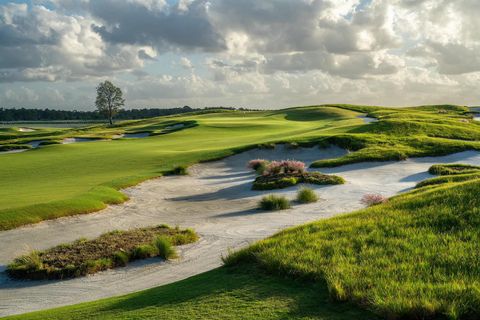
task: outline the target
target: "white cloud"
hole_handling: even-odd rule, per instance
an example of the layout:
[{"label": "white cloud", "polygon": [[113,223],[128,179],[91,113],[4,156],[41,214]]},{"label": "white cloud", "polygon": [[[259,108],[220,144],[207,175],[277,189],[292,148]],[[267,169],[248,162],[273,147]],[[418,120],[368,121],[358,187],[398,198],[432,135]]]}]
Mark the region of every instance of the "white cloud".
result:
[{"label": "white cloud", "polygon": [[[229,104],[281,106],[291,104],[339,102],[386,104],[410,104],[443,102],[476,103],[476,82],[480,77],[480,19],[480,3],[476,0],[291,0],[269,1],[245,0],[181,0],[174,4],[163,0],[94,1],[90,0],[36,0],[37,5],[15,4],[0,5],[0,82],[10,85],[0,90],[0,103],[16,105],[22,103],[87,105],[96,82],[108,77],[124,87],[130,105],[165,106],[183,104],[213,105]],[[173,70],[162,65],[165,52],[176,57]],[[203,62],[190,56],[202,54]],[[136,82],[129,82],[128,74],[136,77]],[[187,77],[181,69],[191,70]],[[49,90],[41,90],[41,82]]]}]

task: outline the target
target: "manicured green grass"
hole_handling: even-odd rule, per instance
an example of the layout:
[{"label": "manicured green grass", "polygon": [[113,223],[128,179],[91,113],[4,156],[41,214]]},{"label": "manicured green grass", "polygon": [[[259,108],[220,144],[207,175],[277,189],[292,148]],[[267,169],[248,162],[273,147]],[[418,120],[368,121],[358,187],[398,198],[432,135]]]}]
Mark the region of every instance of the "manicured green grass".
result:
[{"label": "manicured green grass", "polygon": [[[315,111],[315,118],[301,114],[311,112],[311,108],[281,111],[261,112],[226,112],[156,118],[122,123],[112,129],[101,126],[79,129],[35,132],[35,139],[42,139],[53,132],[63,137],[69,135],[102,137],[125,131],[151,131],[155,133],[173,122],[188,123],[193,120],[196,125],[171,133],[136,139],[122,139],[114,141],[102,141],[48,146],[18,154],[0,154],[0,181],[9,188],[0,188],[0,230],[14,228],[21,225],[72,214],[85,213],[101,209],[110,203],[119,203],[127,198],[117,189],[135,184],[143,180],[161,175],[179,166],[187,166],[196,162],[223,157],[250,146],[274,141],[291,140],[308,141],[320,136],[343,132],[362,125],[355,112],[336,108],[325,108]],[[11,136],[24,137],[26,133],[15,133],[7,132]]]},{"label": "manicured green grass", "polygon": [[349,301],[357,303],[385,317],[393,319],[404,317],[414,319],[429,318],[476,319],[480,313],[480,239],[480,179],[459,183],[448,183],[422,189],[392,198],[389,202],[354,213],[286,230],[268,239],[259,242],[226,258],[227,265],[256,264],[271,273],[312,281],[326,282],[331,298],[337,301]]},{"label": "manicured green grass", "polygon": [[329,299],[326,287],[318,283],[294,281],[274,276],[265,275],[260,271],[250,267],[242,268],[227,268],[223,267],[179,282],[132,294],[83,304],[7,318],[8,319],[76,320],[91,319],[192,319],[238,319],[247,320],[268,319],[341,320],[372,320],[377,318],[370,313],[345,303],[332,303]]}]

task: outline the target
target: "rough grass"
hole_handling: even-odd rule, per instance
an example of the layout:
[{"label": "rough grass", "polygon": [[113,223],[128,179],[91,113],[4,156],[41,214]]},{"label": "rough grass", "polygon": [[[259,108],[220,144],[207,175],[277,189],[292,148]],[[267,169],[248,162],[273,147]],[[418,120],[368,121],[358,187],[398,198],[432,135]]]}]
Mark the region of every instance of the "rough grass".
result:
[{"label": "rough grass", "polygon": [[470,180],[474,180],[480,178],[480,167],[476,166],[469,165],[463,164],[441,164],[437,165],[434,165],[429,168],[429,173],[435,175],[440,175],[440,177],[431,178],[417,183],[416,188],[421,188],[423,187],[432,186],[449,183],[469,181]]},{"label": "rough grass", "polygon": [[83,276],[103,270],[120,266],[125,266],[130,260],[143,259],[158,256],[167,259],[175,256],[173,245],[179,245],[194,242],[198,238],[195,232],[189,229],[185,230],[173,229],[164,225],[156,227],[135,229],[127,231],[112,231],[92,240],[81,239],[69,244],[63,244],[44,251],[35,251],[15,259],[7,268],[7,274],[13,278],[28,279],[59,279]]},{"label": "rough grass", "polygon": [[290,202],[287,198],[283,196],[269,195],[268,196],[264,196],[261,200],[259,205],[260,209],[269,211],[282,210],[288,209],[291,207]]},{"label": "rough grass", "polygon": [[318,197],[314,191],[313,189],[302,187],[297,193],[297,199],[296,197],[297,202],[302,203],[311,203],[316,202],[318,201]]},{"label": "rough grass", "polygon": [[390,319],[403,318],[419,319],[426,318],[475,319],[480,313],[480,196],[480,179],[459,183],[449,183],[415,191],[392,199],[388,203],[375,206],[355,213],[286,230],[268,239],[259,242],[248,248],[232,254],[225,261],[230,265],[253,263],[274,274],[287,275],[294,278],[325,282],[333,300],[354,302]]}]

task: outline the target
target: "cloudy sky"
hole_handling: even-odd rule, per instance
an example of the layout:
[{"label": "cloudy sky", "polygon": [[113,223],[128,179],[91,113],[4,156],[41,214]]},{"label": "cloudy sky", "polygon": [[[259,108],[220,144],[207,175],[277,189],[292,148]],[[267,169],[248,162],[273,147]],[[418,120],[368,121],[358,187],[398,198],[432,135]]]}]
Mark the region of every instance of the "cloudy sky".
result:
[{"label": "cloudy sky", "polygon": [[0,0],[0,107],[49,107],[69,109],[92,109],[96,84],[108,78],[124,90],[128,107],[221,106],[276,108],[287,106],[328,103],[346,103],[388,105],[410,105],[444,103],[479,105],[480,96],[480,1],[473,0],[95,0],[8,1]]}]

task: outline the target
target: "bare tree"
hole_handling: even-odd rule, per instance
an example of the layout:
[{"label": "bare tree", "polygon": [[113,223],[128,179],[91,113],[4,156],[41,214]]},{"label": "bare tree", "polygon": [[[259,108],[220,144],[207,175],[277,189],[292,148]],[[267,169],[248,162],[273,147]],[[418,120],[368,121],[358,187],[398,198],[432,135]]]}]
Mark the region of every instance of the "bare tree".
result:
[{"label": "bare tree", "polygon": [[109,80],[104,82],[99,84],[100,85],[96,88],[97,92],[97,95],[95,104],[99,112],[103,113],[108,119],[111,126],[113,123],[113,118],[118,112],[120,108],[124,105],[125,101],[121,89],[112,84]]}]

